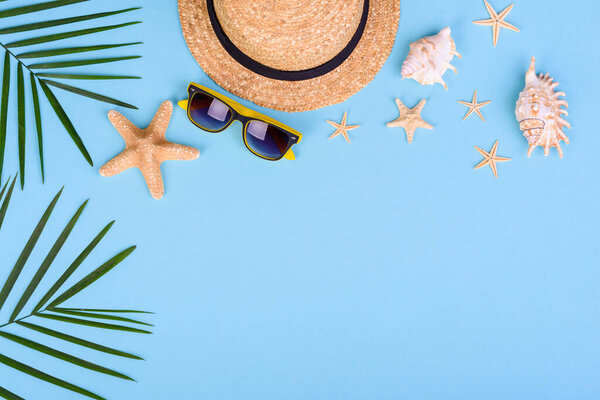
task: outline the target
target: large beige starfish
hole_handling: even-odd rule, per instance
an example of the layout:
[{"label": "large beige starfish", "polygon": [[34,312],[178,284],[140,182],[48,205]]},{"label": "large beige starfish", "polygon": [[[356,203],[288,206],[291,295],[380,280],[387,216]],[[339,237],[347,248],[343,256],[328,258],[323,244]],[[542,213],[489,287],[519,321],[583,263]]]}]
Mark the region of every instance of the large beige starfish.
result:
[{"label": "large beige starfish", "polygon": [[491,103],[493,101],[487,101],[479,103],[478,104],[477,97],[477,90],[475,90],[472,101],[471,103],[459,100],[458,102],[470,108],[466,114],[463,119],[463,121],[466,120],[474,111],[485,123],[485,119],[482,114],[480,110],[480,108]]},{"label": "large beige starfish", "polygon": [[108,116],[110,121],[125,141],[126,147],[122,152],[104,165],[100,170],[101,176],[112,176],[130,168],[137,167],[142,172],[152,197],[159,199],[164,195],[164,187],[160,167],[161,163],[168,160],[192,160],[198,158],[200,152],[194,148],[169,142],[165,137],[173,110],[173,104],[169,101],[164,101],[149,126],[144,129],[138,128],[122,115],[114,110],[109,112]]},{"label": "large beige starfish", "polygon": [[433,129],[433,126],[426,122],[421,117],[421,113],[427,101],[425,99],[420,101],[418,105],[411,109],[407,108],[398,98],[395,101],[399,111],[399,117],[393,121],[387,123],[387,127],[401,127],[405,129],[409,145],[413,140],[414,134],[417,128]]},{"label": "large beige starfish", "polygon": [[505,9],[499,14],[491,7],[487,0],[483,0],[485,1],[485,5],[490,16],[490,19],[480,20],[474,21],[473,24],[488,26],[492,26],[493,34],[493,43],[495,47],[497,45],[500,29],[501,28],[509,29],[517,32],[521,32],[518,28],[508,23],[504,20],[507,16],[514,6],[514,4],[512,4]]},{"label": "large beige starfish", "polygon": [[327,120],[327,122],[336,128],[336,131],[328,138],[331,139],[337,136],[342,135],[347,142],[350,143],[350,140],[348,135],[348,131],[358,128],[361,125],[356,125],[348,126],[347,123],[347,111],[346,111],[340,124],[332,121]]},{"label": "large beige starfish", "polygon": [[506,162],[511,160],[510,158],[502,157],[496,155],[498,145],[498,141],[497,139],[490,152],[487,152],[475,145],[476,150],[482,155],[484,156],[484,160],[474,167],[474,169],[478,169],[483,167],[489,165],[493,172],[495,177],[498,178],[496,162]]}]

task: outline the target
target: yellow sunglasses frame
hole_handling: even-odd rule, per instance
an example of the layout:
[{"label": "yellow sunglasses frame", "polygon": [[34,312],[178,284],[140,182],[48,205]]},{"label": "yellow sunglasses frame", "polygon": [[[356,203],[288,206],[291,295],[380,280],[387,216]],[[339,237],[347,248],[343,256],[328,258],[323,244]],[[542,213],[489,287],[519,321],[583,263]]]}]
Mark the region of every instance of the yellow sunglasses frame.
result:
[{"label": "yellow sunglasses frame", "polygon": [[[216,133],[220,132],[226,129],[238,119],[232,117],[230,121],[221,129],[215,131],[207,129],[197,124],[191,117],[189,110],[189,102],[192,96],[191,88],[199,89],[209,94],[222,101],[240,115],[249,120],[245,122],[240,121],[243,125],[243,139],[246,146],[251,152],[260,158],[268,160],[275,161],[284,158],[291,160],[295,160],[295,155],[291,148],[295,144],[299,143],[302,138],[302,134],[290,127],[276,120],[256,111],[249,109],[236,101],[224,95],[202,85],[193,82],[188,85],[189,98],[185,100],[179,101],[178,105],[187,112],[189,120],[201,129],[209,132]],[[296,136],[297,140],[290,147],[284,155],[279,158],[269,158],[259,154],[250,147],[247,141],[247,128],[250,120],[258,120],[275,126],[291,134]]]}]

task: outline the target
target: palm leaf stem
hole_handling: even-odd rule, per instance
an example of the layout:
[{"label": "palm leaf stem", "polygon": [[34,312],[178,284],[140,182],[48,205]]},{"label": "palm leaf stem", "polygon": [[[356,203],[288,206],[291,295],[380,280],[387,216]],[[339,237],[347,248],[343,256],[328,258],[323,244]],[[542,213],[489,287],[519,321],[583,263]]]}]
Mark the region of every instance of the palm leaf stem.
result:
[{"label": "palm leaf stem", "polygon": [[[1,42],[0,43],[0,47],[1,47],[13,57],[14,59],[19,60],[20,60],[18,56],[14,53],[7,47]],[[32,70],[25,64],[23,64],[23,67],[27,69],[30,72],[36,74],[33,70]]]},{"label": "palm leaf stem", "polygon": [[24,320],[33,316],[35,316],[35,313],[33,313],[17,319],[13,320],[15,321],[4,323],[6,324],[0,325],[0,329],[4,328],[16,323]]}]

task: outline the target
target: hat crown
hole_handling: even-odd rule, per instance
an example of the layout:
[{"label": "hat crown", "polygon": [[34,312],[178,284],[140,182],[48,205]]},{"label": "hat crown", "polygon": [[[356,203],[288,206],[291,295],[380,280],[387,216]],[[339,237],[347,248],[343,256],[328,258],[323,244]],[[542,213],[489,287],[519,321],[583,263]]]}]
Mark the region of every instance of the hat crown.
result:
[{"label": "hat crown", "polygon": [[364,0],[214,0],[215,10],[219,21],[225,33],[238,48],[252,59],[271,68],[289,71],[295,71],[313,68],[323,64],[332,59],[344,49],[356,32],[363,12]]}]

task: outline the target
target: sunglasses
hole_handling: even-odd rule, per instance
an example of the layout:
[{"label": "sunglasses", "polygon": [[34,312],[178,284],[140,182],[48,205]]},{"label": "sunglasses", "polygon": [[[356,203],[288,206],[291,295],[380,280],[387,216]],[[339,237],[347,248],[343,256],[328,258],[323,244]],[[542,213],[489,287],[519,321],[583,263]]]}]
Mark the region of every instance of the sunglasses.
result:
[{"label": "sunglasses", "polygon": [[178,103],[180,107],[187,110],[188,117],[193,124],[206,131],[213,133],[217,133],[226,129],[236,120],[243,124],[243,139],[246,146],[252,153],[259,157],[267,160],[276,161],[284,158],[292,160],[296,158],[290,147],[301,141],[302,135],[293,129],[271,118],[252,110],[229,98],[206,87],[191,82],[188,88],[188,100],[183,100]]}]

